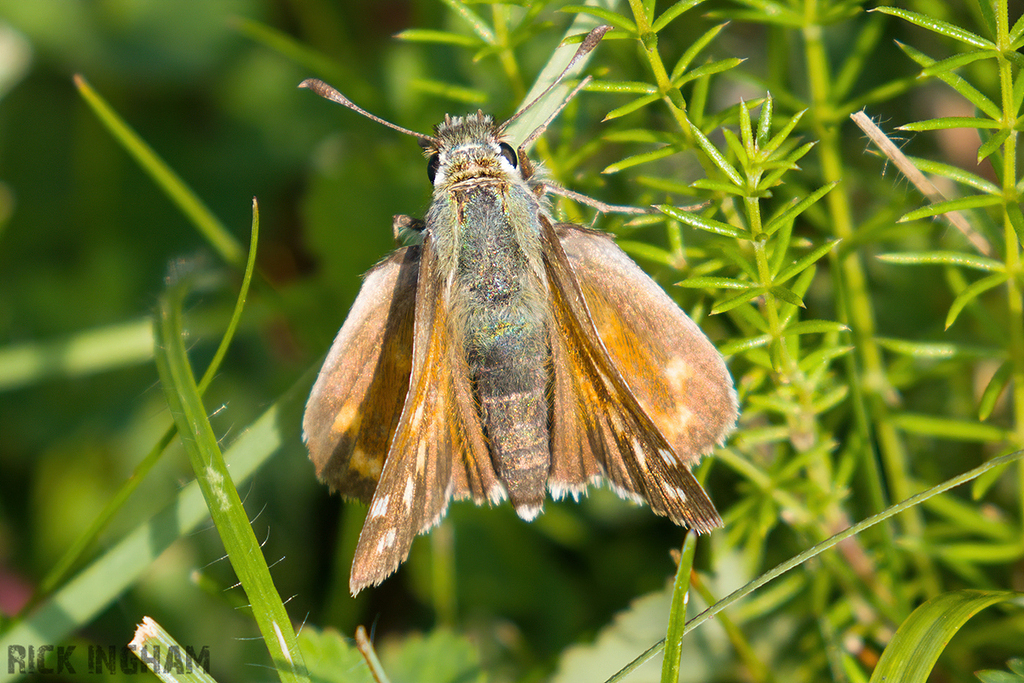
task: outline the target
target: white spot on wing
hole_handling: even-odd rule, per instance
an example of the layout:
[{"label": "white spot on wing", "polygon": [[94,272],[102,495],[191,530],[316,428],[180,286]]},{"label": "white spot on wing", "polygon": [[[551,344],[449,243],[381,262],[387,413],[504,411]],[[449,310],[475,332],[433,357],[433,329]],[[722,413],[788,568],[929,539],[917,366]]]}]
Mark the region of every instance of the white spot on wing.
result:
[{"label": "white spot on wing", "polygon": [[396,530],[393,528],[387,531],[387,533],[382,536],[378,542],[377,547],[377,552],[379,553],[386,549],[393,546],[396,538]]},{"label": "white spot on wing", "polygon": [[666,449],[659,449],[658,452],[663,461],[670,467],[674,467],[678,465],[678,461],[672,453],[672,452]]},{"label": "white spot on wing", "polygon": [[382,517],[387,513],[390,497],[390,493],[380,498],[375,499],[372,504],[369,511],[369,517],[372,519]]},{"label": "white spot on wing", "polygon": [[646,458],[640,441],[634,436],[631,442],[632,449],[636,457],[638,462],[642,467],[646,467]]},{"label": "white spot on wing", "polygon": [[423,436],[419,442],[417,450],[416,471],[422,474],[425,470],[426,454],[429,442],[434,438],[433,430]]},{"label": "white spot on wing", "polygon": [[685,503],[687,499],[685,492],[679,488],[670,486],[665,489],[665,492],[667,497],[678,501],[682,503]]},{"label": "white spot on wing", "polygon": [[678,392],[682,392],[685,387],[686,381],[692,373],[692,369],[690,367],[682,357],[676,357],[669,361],[665,367],[665,376],[672,386]]},{"label": "white spot on wing", "polygon": [[411,475],[407,480],[403,496],[403,501],[404,505],[407,510],[411,507],[413,499],[414,487],[414,479]]}]

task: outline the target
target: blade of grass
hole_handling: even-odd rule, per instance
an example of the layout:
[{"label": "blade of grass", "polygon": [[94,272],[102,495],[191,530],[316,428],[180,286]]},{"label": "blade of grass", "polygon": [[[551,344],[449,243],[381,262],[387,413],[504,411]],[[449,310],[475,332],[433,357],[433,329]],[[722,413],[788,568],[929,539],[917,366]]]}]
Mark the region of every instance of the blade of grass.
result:
[{"label": "blade of grass", "polygon": [[922,683],[926,681],[940,654],[956,632],[972,617],[983,609],[1000,602],[1019,600],[1023,594],[1010,591],[957,590],[937,596],[918,607],[900,626],[886,647],[871,676],[870,683],[879,683],[885,681],[899,681],[903,683]]},{"label": "blade of grass", "polygon": [[698,534],[690,529],[685,538],[673,588],[661,678],[661,683],[676,683],[679,679],[682,639],[685,626],[690,584],[690,578],[697,542]]},{"label": "blade of grass", "polygon": [[164,392],[198,482],[233,568],[249,600],[255,618],[280,679],[285,683],[304,683],[309,679],[294,631],[226,464],[199,394],[183,341],[182,309],[188,289],[188,278],[174,280],[162,297],[155,326],[156,361]]},{"label": "blade of grass", "polygon": [[159,157],[88,83],[83,76],[76,74],[73,79],[82,97],[113,136],[150,176],[155,182],[193,223],[210,244],[229,265],[242,267],[244,258],[241,246],[199,198],[169,166]]},{"label": "blade of grass", "polygon": [[[137,628],[133,639],[128,646],[147,667],[165,683],[215,683],[215,679],[207,673],[186,648],[182,648],[167,631],[151,618],[146,616]],[[167,652],[166,659],[161,659],[160,652]],[[171,658],[177,653],[176,659]]]},{"label": "blade of grass", "polygon": [[0,350],[0,392],[18,389],[53,377],[72,378],[143,363],[151,360],[153,351],[151,322],[143,318],[91,330],[82,331],[57,341],[43,342],[35,341],[7,346]]},{"label": "blade of grass", "polygon": [[[506,131],[514,146],[524,140],[560,106],[570,90],[570,85],[564,82],[552,90],[543,100],[526,112],[510,125]],[[558,48],[552,55],[523,100],[523,104],[532,102],[557,78],[575,54],[578,46],[573,43]],[[580,34],[585,34],[601,23],[591,15],[578,14],[564,35],[563,39]],[[590,57],[588,55],[579,61],[571,72],[566,74],[566,79],[570,79],[581,72]],[[604,7],[609,7],[613,4],[608,0],[592,0],[586,5]]]}]

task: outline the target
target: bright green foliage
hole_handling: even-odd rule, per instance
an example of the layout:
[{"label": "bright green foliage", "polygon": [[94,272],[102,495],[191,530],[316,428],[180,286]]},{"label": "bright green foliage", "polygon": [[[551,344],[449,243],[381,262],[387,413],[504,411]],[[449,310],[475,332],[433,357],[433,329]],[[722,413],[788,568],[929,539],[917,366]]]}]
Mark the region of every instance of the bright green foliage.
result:
[{"label": "bright green foliage", "polygon": [[[349,639],[360,624],[373,628],[381,669],[391,682],[556,681],[714,681],[1023,680],[1020,565],[1024,557],[1024,469],[1018,461],[975,472],[972,488],[941,489],[943,482],[1024,446],[1024,177],[1018,140],[1024,113],[1024,19],[1007,0],[911,1],[879,8],[857,0],[602,1],[580,5],[420,0],[406,3],[213,0],[186,12],[162,0],[115,3],[1,2],[0,143],[0,605],[0,644],[124,645],[142,616],[153,615],[179,643],[210,644],[216,681],[302,677],[302,658],[313,681],[370,681],[371,673]],[[300,413],[313,374],[368,268],[392,248],[391,215],[422,213],[429,196],[423,159],[413,140],[294,89],[307,76],[323,78],[370,111],[417,131],[479,107],[503,119],[541,90],[565,64],[553,51],[601,22],[614,27],[579,72],[595,77],[552,123],[531,152],[564,187],[615,205],[653,208],[646,215],[604,215],[565,199],[552,199],[558,217],[607,230],[693,317],[726,356],[742,403],[738,431],[696,470],[725,518],[725,528],[698,543],[691,574],[673,565],[668,551],[683,546],[683,531],[601,489],[580,502],[548,503],[536,522],[525,525],[508,509],[453,505],[444,524],[415,543],[408,563],[381,587],[348,597],[348,569],[364,510],[331,497],[316,481],[301,444]],[[939,188],[926,200],[871,153],[849,116],[862,110],[885,130],[913,132],[903,151]],[[254,193],[263,215],[256,274],[243,314],[236,309]],[[569,82],[515,124],[512,137],[521,140],[559,104]],[[190,295],[162,281],[168,262],[189,271]],[[842,530],[921,493],[925,494],[848,536]],[[667,633],[681,664],[653,665]],[[163,301],[157,349],[147,317]],[[972,229],[968,236],[945,221],[954,210]],[[216,372],[197,384],[190,378],[212,358]],[[30,592],[36,609],[12,616]],[[680,595],[690,581],[688,624]]]}]

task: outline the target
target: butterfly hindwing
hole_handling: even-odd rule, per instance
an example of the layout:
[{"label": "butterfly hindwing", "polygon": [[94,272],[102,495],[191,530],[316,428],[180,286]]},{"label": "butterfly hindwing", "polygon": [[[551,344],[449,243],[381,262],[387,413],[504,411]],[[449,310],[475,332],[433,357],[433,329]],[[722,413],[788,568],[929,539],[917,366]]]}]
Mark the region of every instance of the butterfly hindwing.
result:
[{"label": "butterfly hindwing", "polygon": [[[687,386],[659,376],[667,366],[649,364],[671,359],[683,351],[671,351],[671,345],[688,339],[692,332],[678,317],[689,320],[664,293],[604,235],[562,223],[557,228],[541,216],[546,268],[551,295],[552,317],[551,343],[554,374],[552,434],[553,465],[548,487],[556,497],[569,493],[577,496],[587,484],[603,475],[621,496],[645,500],[655,512],[704,533],[722,524],[713,505],[688,468],[703,452],[677,454],[675,443],[689,443],[692,426],[674,429],[671,444],[647,410],[658,413],[663,421],[701,398],[686,392]],[[621,315],[591,294],[594,285],[610,288],[616,297],[631,298],[631,312]],[[703,446],[706,452],[725,436],[735,420],[735,400],[729,394],[721,421],[726,423],[715,440]],[[599,332],[606,329],[615,350],[609,349]],[[682,396],[673,396],[670,390],[677,385],[684,389]],[[611,256],[610,266],[593,260]],[[646,383],[638,394],[633,387]],[[710,346],[698,329],[697,334]]]},{"label": "butterfly hindwing", "polygon": [[504,498],[504,490],[493,470],[471,390],[464,356],[453,338],[443,286],[435,277],[435,253],[428,233],[422,245],[422,261],[418,280],[412,354],[412,367],[407,397],[357,544],[349,585],[354,595],[365,586],[378,584],[405,560],[415,536],[428,530],[442,518],[452,497],[496,502]]}]

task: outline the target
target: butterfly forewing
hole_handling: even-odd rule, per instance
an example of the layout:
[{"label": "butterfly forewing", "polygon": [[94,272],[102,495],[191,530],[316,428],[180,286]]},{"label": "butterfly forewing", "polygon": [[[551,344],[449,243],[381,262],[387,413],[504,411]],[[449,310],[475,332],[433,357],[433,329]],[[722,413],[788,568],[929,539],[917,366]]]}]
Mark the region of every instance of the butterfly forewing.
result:
[{"label": "butterfly forewing", "polygon": [[350,581],[353,595],[366,586],[379,584],[405,560],[414,537],[435,525],[443,515],[451,498],[471,497],[479,503],[488,498],[494,502],[503,499],[504,492],[492,468],[470,390],[464,360],[452,337],[445,298],[434,274],[436,257],[429,234],[424,239],[416,305],[411,375],[407,397],[357,544]]},{"label": "butterfly forewing", "polygon": [[303,422],[304,437],[319,478],[346,497],[369,502],[381,474],[388,445],[397,426],[407,390],[412,360],[412,336],[420,247],[408,247],[396,251],[369,272],[346,320],[331,348],[309,398]]},{"label": "butterfly forewing", "polygon": [[[722,523],[711,501],[690,472],[688,463],[697,460],[701,453],[678,455],[635,395],[601,338],[575,271],[553,226],[541,217],[554,321],[551,336],[554,373],[553,448],[564,448],[564,452],[554,451],[554,463],[548,485],[554,495],[579,493],[582,486],[595,478],[594,471],[599,468],[617,492],[629,498],[645,500],[655,512],[705,533]],[[565,239],[608,239],[580,228],[559,226]],[[647,331],[630,320],[620,319],[612,323],[624,328],[621,336],[628,338]],[[684,404],[700,398],[684,396],[677,398]],[[584,280],[597,276],[598,272],[588,272]],[[650,316],[657,317],[658,311],[653,309]],[[588,271],[584,261],[580,270]]]},{"label": "butterfly forewing", "polygon": [[612,362],[622,375],[645,412],[672,446],[675,454],[691,465],[724,441],[734,427],[738,413],[736,393],[721,355],[697,326],[653,280],[649,277],[617,246],[609,235],[570,224],[558,224],[555,230],[568,259],[598,334]]}]

